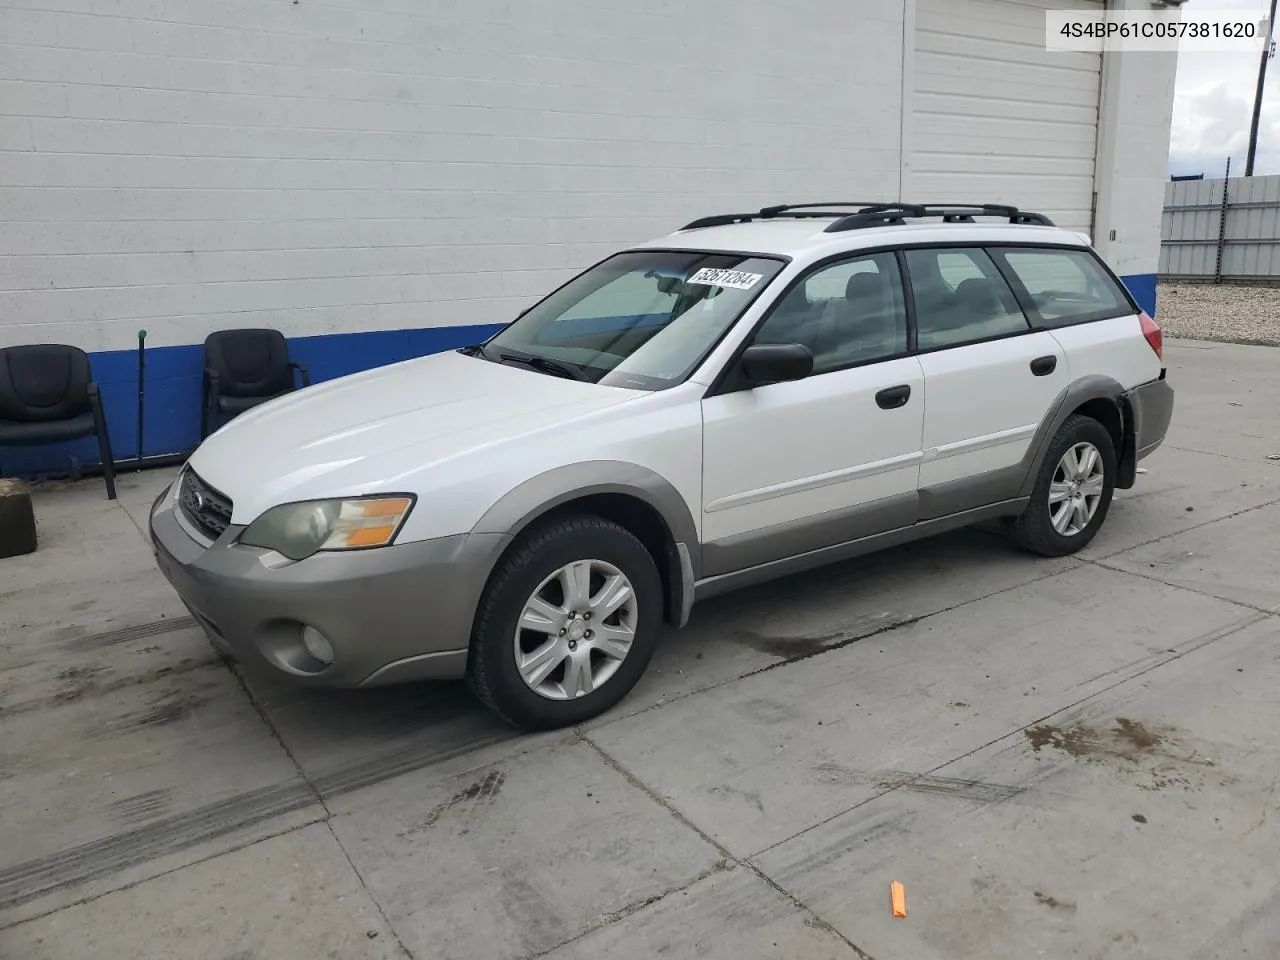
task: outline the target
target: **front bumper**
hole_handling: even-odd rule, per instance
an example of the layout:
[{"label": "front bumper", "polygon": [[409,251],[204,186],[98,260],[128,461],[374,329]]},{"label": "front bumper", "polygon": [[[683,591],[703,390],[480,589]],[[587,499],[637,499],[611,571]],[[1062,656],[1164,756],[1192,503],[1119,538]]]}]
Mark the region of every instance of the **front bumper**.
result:
[{"label": "front bumper", "polygon": [[1153,452],[1163,443],[1170,425],[1174,404],[1174,392],[1162,371],[1159,379],[1141,385],[1125,394],[1133,417],[1134,443],[1135,460],[1141,460]]},{"label": "front bumper", "polygon": [[[174,484],[152,504],[150,532],[157,565],[216,646],[245,663],[266,666],[306,683],[343,687],[380,685],[414,680],[458,678],[464,674],[474,612],[489,572],[509,537],[468,534],[362,551],[319,553],[303,561],[292,562],[271,551],[233,544],[242,527],[231,526],[214,543],[203,539],[180,513]],[[336,651],[328,667],[308,654],[300,641],[303,624],[323,632]]]}]

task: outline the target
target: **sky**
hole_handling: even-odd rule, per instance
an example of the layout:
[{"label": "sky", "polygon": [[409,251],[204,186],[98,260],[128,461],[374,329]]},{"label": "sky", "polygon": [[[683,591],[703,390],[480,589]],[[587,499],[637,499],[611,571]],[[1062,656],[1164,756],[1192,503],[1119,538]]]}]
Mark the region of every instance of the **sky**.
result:
[{"label": "sky", "polygon": [[[1257,56],[1232,53],[1179,53],[1168,172],[1175,175],[1204,173],[1209,179],[1223,176],[1227,156],[1231,156],[1232,176],[1243,175],[1259,60]],[[1255,175],[1280,174],[1280,55],[1269,61],[1254,171]],[[1198,7],[1215,10],[1239,10],[1259,20],[1267,15],[1270,0],[1195,0],[1184,9]]]}]

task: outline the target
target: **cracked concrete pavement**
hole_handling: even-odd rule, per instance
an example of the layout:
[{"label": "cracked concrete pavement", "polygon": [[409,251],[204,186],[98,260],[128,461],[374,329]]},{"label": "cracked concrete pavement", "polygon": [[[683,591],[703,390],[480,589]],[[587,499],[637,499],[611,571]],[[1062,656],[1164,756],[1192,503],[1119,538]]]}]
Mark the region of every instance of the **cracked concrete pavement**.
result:
[{"label": "cracked concrete pavement", "polygon": [[[680,956],[721,958],[1274,957],[1280,954],[1277,794],[1280,762],[1280,461],[1280,352],[1274,349],[1171,340],[1166,351],[1178,403],[1169,437],[1086,552],[1058,561],[1025,556],[988,531],[963,531],[700,604],[685,632],[667,635],[647,677],[618,709],[575,730],[521,736],[489,717],[458,683],[355,692],[305,690],[222,662],[153,566],[144,533],[146,508],[173,471],[123,475],[115,504],[95,480],[38,489],[39,552],[0,562],[0,958],[55,960],[105,955],[138,958],[556,958]],[[891,918],[889,883],[906,884],[908,918]]]}]

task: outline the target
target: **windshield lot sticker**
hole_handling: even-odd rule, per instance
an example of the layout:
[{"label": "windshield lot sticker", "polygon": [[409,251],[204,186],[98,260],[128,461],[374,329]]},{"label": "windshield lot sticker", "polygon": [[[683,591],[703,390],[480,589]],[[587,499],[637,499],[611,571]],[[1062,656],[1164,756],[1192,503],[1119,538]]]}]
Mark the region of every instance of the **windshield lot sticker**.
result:
[{"label": "windshield lot sticker", "polygon": [[688,283],[693,284],[717,286],[726,288],[750,290],[764,275],[752,273],[725,269],[709,268],[702,268],[689,279]]}]

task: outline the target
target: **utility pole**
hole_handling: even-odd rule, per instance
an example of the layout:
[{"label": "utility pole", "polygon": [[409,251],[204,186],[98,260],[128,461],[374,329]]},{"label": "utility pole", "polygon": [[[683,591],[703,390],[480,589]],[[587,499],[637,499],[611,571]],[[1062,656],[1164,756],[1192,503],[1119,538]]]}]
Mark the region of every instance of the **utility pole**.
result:
[{"label": "utility pole", "polygon": [[1250,131],[1245,173],[1246,178],[1253,176],[1262,102],[1268,61],[1272,54],[1272,38],[1277,8],[1277,0],[1271,0],[1267,27],[1268,31],[1261,54]]}]

